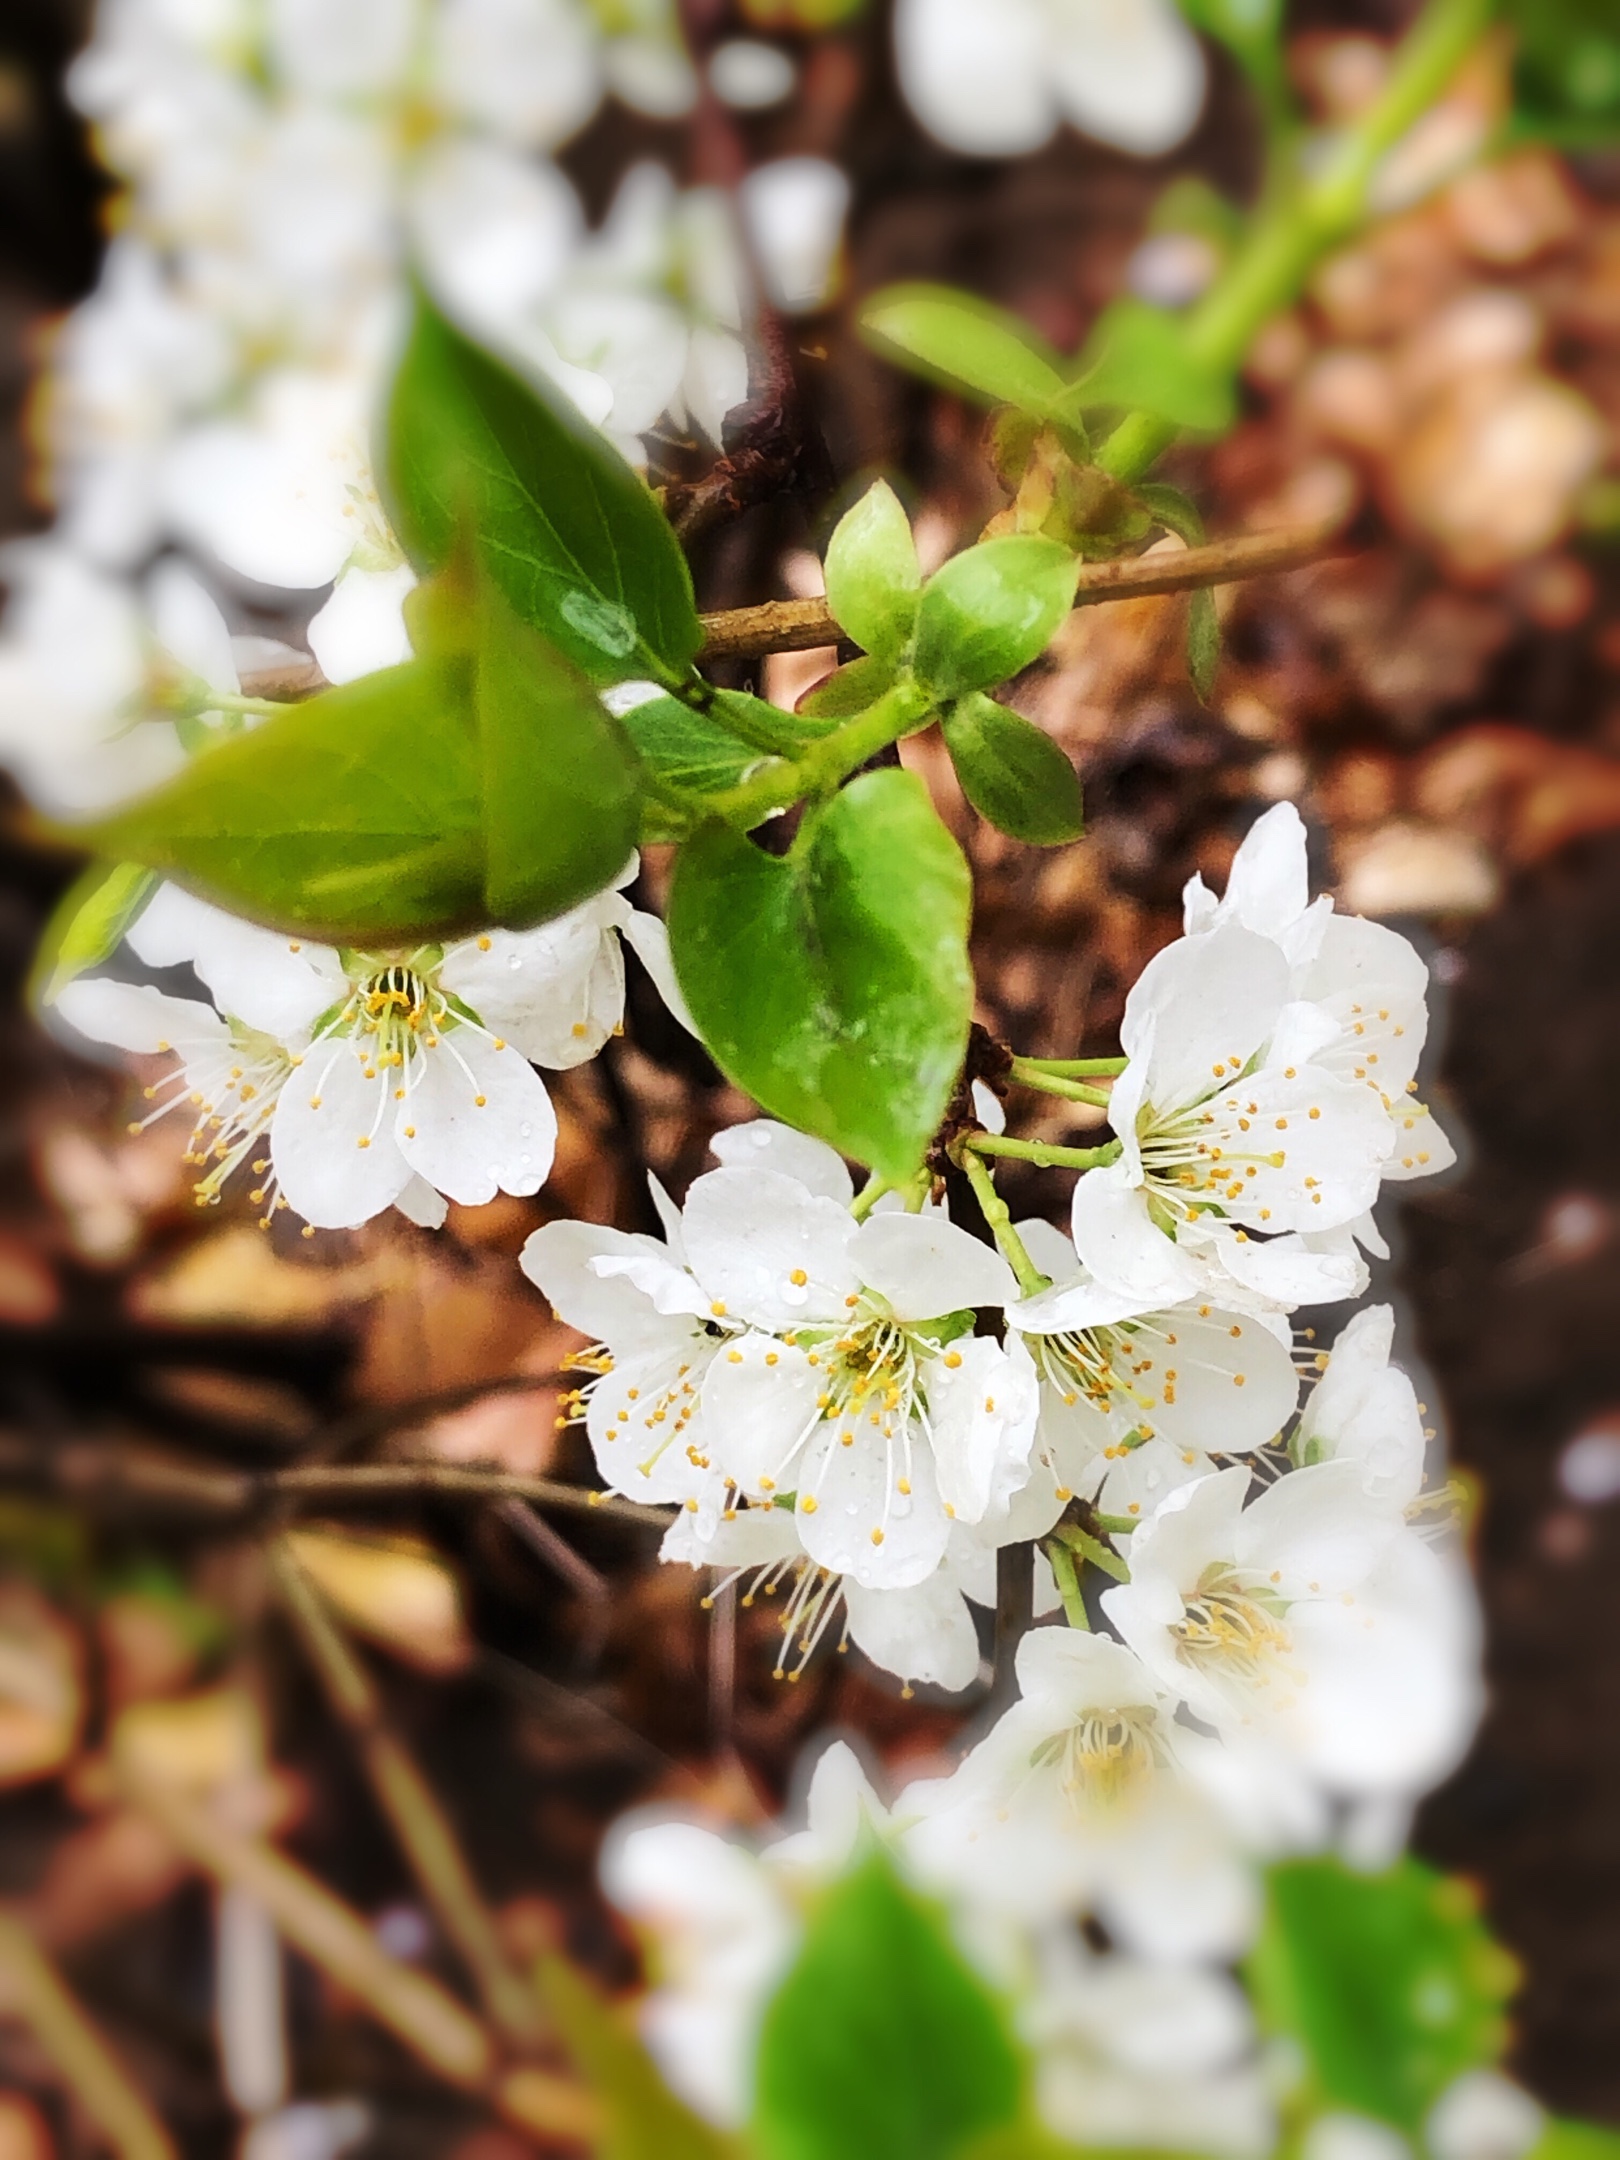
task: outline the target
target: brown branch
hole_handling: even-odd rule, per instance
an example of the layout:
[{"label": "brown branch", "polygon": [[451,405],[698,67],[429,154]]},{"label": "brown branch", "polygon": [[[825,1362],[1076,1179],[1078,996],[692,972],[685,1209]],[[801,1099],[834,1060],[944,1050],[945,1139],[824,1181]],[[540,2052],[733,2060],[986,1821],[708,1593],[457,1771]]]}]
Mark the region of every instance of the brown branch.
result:
[{"label": "brown branch", "polygon": [[175,2148],[165,2129],[31,1935],[14,1916],[0,1915],[0,2016],[14,2017],[27,2025],[66,2089],[120,2160],[175,2160]]},{"label": "brown branch", "polygon": [[[1083,564],[1079,572],[1076,606],[1179,592],[1297,568],[1350,549],[1336,523],[1289,528],[1217,541],[1201,547]],[[701,615],[704,639],[698,662],[809,650],[838,643],[845,635],[822,598],[778,601]],[[244,695],[298,700],[329,686],[313,658],[305,667],[284,667],[242,679]]]},{"label": "brown branch", "polygon": [[[1202,547],[1081,565],[1075,605],[1173,593],[1300,567],[1336,551],[1337,527],[1320,524],[1222,540]],[[823,599],[777,601],[703,616],[704,640],[699,661],[813,649],[834,644],[845,635]]]},{"label": "brown branch", "polygon": [[7,1433],[0,1436],[0,1479],[42,1488],[81,1504],[140,1503],[220,1520],[248,1517],[289,1501],[344,1508],[378,1499],[430,1494],[482,1502],[507,1497],[642,1526],[667,1528],[671,1512],[551,1478],[428,1461],[351,1465],[306,1464],[262,1471],[214,1467],[118,1441],[73,1441],[38,1446]]},{"label": "brown branch", "polygon": [[489,2017],[514,2048],[530,2053],[545,2030],[538,1998],[508,1961],[497,1930],[447,1816],[411,1755],[386,1723],[380,1696],[370,1675],[301,1565],[288,1539],[279,1536],[267,1541],[266,1555],[278,1593],[335,1714],[354,1738],[378,1805],[388,1819],[423,1894],[475,1982]]}]

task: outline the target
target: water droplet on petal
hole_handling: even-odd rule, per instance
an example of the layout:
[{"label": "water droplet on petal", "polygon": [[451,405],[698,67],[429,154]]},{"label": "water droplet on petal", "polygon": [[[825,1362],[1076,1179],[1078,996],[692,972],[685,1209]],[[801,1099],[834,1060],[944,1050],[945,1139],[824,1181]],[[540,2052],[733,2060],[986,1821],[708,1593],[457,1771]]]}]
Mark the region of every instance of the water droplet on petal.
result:
[{"label": "water droplet on petal", "polygon": [[791,1306],[798,1307],[805,1305],[808,1301],[809,1293],[806,1286],[793,1283],[790,1279],[779,1284],[779,1293],[783,1302]]},{"label": "water droplet on petal", "polygon": [[515,953],[508,956],[508,966],[511,971],[519,971],[523,965],[522,957]]},{"label": "water droplet on petal", "polygon": [[530,1138],[532,1133],[532,1125],[526,1122],[521,1124],[519,1129],[521,1138],[526,1139]]}]

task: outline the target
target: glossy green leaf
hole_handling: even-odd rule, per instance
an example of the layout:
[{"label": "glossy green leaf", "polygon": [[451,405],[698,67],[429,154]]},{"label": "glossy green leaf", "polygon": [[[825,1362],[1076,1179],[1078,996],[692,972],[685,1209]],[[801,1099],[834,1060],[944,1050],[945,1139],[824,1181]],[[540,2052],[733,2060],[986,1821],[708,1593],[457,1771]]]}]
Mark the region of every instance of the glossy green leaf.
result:
[{"label": "glossy green leaf", "polygon": [[1263,2028],[1292,2041],[1304,2055],[1312,2098],[1321,2107],[1346,2108],[1380,2118],[1415,2136],[1439,2094],[1461,2071],[1498,2060],[1505,2039],[1502,2008],[1516,1981],[1515,1967],[1479,1919],[1476,1900],[1468,1885],[1406,1857],[1380,1875],[1361,1875],[1334,1858],[1289,1862],[1269,1870],[1266,1921],[1246,1971]]},{"label": "glossy green leaf", "polygon": [[888,483],[879,479],[840,521],[831,538],[825,558],[826,595],[833,616],[844,632],[868,654],[883,659],[897,658],[909,641],[916,621],[921,574],[909,518]]},{"label": "glossy green leaf", "polygon": [[972,296],[943,287],[918,284],[891,287],[876,296],[862,311],[861,327],[867,341],[881,353],[929,379],[988,404],[1011,404],[1042,417],[1067,386],[1058,355],[1022,320]]},{"label": "glossy green leaf", "polygon": [[671,2093],[633,2030],[602,1998],[591,1980],[565,1960],[552,1955],[542,1960],[538,1972],[540,1991],[578,2071],[601,2102],[607,2120],[594,2149],[598,2160],[725,2160],[736,2151],[734,2145]]},{"label": "glossy green leaf", "polygon": [[1102,406],[1150,413],[1192,431],[1219,434],[1231,426],[1238,410],[1232,378],[1197,361],[1187,352],[1185,326],[1179,318],[1132,297],[1115,302],[1097,323],[1082,360],[1084,371],[1065,401],[1079,412]]},{"label": "glossy green leaf", "polygon": [[555,917],[604,888],[621,870],[636,844],[643,787],[639,760],[625,727],[603,709],[588,681],[546,640],[518,618],[492,581],[482,588],[480,633],[473,694],[481,750],[484,823],[484,901],[489,920],[520,927]]},{"label": "glossy green leaf", "polygon": [[73,883],[54,911],[41,940],[30,981],[30,1002],[51,1004],[74,978],[110,957],[145,902],[156,880],[152,871],[139,864],[94,864]]},{"label": "glossy green leaf", "polygon": [[594,682],[604,685],[665,669],[684,673],[702,640],[688,571],[677,541],[647,487],[608,440],[582,420],[559,392],[524,382],[462,335],[423,299],[393,387],[385,464],[390,506],[400,536],[419,568],[438,569],[451,559],[460,530],[474,532],[479,559],[522,620],[543,633]]},{"label": "glossy green leaf", "polygon": [[1073,605],[1079,570],[1078,559],[1057,541],[1034,536],[1010,536],[981,543],[952,558],[927,582],[919,608],[915,664],[918,679],[938,698],[951,698],[1005,681],[1040,655]]},{"label": "glossy green leaf", "polygon": [[973,984],[965,947],[972,895],[968,867],[917,776],[890,768],[863,775],[805,820],[788,856],[775,858],[726,826],[707,825],[680,851],[671,891],[669,922],[676,972],[700,1031],[725,1073],[773,1115],[813,1133],[895,1181],[914,1173],[946,1107],[966,1047]]},{"label": "glossy green leaf", "polygon": [[810,1926],[799,1958],[766,2011],[757,2066],[755,2136],[762,2160],[950,2160],[982,2133],[1016,2116],[1022,2070],[995,2000],[953,1946],[939,1917],[901,1885],[887,1857],[876,1852],[828,1893]]},{"label": "glossy green leaf", "polygon": [[107,856],[142,863],[234,911],[281,929],[355,943],[470,928],[484,917],[481,759],[467,662],[421,659],[333,688],[203,752],[172,782],[73,836]]},{"label": "glossy green leaf", "polygon": [[1084,828],[1081,782],[1069,758],[1038,726],[979,692],[959,700],[944,717],[941,731],[966,797],[974,809],[1005,834],[1034,845],[1057,845],[1077,839]]}]

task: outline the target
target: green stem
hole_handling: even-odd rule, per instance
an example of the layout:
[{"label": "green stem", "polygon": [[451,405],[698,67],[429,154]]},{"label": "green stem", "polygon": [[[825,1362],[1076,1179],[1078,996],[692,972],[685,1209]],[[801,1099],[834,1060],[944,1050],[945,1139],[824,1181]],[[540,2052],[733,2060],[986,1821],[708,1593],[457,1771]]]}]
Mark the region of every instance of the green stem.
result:
[{"label": "green stem", "polygon": [[1039,1073],[1061,1077],[1116,1077],[1127,1068],[1129,1061],[1125,1056],[1062,1060],[1015,1057],[1014,1066],[1032,1073]]},{"label": "green stem", "polygon": [[878,1200],[894,1188],[891,1181],[874,1172],[852,1202],[850,1212],[858,1223],[865,1220]]},{"label": "green stem", "polygon": [[1041,1542],[1041,1549],[1049,1561],[1068,1623],[1073,1628],[1091,1632],[1091,1625],[1080,1587],[1079,1574],[1074,1554],[1059,1538],[1049,1537]]},{"label": "green stem", "polygon": [[957,1157],[971,1186],[985,1221],[1013,1272],[1024,1296],[1032,1296],[1049,1287],[1050,1280],[1037,1268],[1012,1223],[1008,1208],[996,1188],[989,1168],[973,1154],[964,1151]]},{"label": "green stem", "polygon": [[[1492,18],[1492,0],[1432,0],[1400,47],[1382,94],[1355,125],[1345,130],[1320,171],[1305,184],[1284,192],[1252,227],[1246,244],[1185,320],[1185,350],[1189,360],[1221,372],[1236,370],[1263,325],[1291,304],[1320,260],[1350,237],[1366,219],[1368,190],[1381,160],[1442,94]],[[1139,479],[1178,436],[1178,427],[1153,415],[1136,412],[1123,421],[1098,452],[1098,465],[1121,480]]]},{"label": "green stem", "polygon": [[708,814],[746,831],[801,799],[831,793],[850,773],[915,727],[932,708],[928,694],[907,679],[893,685],[876,703],[807,747],[798,757],[770,764],[732,788],[707,799]]},{"label": "green stem", "polygon": [[1099,1528],[1109,1535],[1130,1535],[1138,1526],[1138,1518],[1094,1512],[1093,1517]]},{"label": "green stem", "polygon": [[1110,1100],[1109,1092],[1031,1066],[1028,1061],[1015,1057],[1010,1070],[1010,1078],[1018,1084],[1068,1100],[1106,1109]]},{"label": "green stem", "polygon": [[210,688],[205,709],[267,717],[285,713],[288,708],[286,702],[239,694],[216,691]]},{"label": "green stem", "polygon": [[968,1136],[961,1146],[976,1155],[1002,1156],[1031,1162],[1048,1167],[1069,1167],[1086,1170],[1104,1166],[1116,1160],[1121,1152],[1121,1144],[1117,1139],[1089,1150],[980,1132]]},{"label": "green stem", "polygon": [[1076,1524],[1063,1522],[1057,1525],[1050,1534],[1052,1538],[1070,1547],[1117,1582],[1129,1582],[1130,1568],[1111,1548]]}]

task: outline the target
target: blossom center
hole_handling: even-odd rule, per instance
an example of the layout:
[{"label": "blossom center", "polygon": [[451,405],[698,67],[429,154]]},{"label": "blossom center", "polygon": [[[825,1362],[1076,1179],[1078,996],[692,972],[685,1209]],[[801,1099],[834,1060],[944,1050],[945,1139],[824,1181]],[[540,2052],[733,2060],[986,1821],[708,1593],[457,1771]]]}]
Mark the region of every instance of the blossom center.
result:
[{"label": "blossom center", "polygon": [[1192,1596],[1186,1600],[1182,1617],[1170,1626],[1179,1659],[1197,1671],[1264,1684],[1271,1660],[1290,1651],[1291,1640],[1282,1622],[1287,1606],[1270,1587],[1254,1584],[1234,1567],[1217,1565],[1205,1570]]}]

